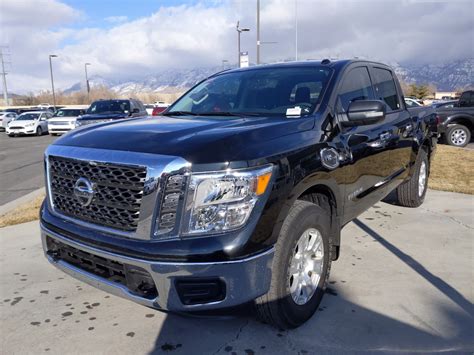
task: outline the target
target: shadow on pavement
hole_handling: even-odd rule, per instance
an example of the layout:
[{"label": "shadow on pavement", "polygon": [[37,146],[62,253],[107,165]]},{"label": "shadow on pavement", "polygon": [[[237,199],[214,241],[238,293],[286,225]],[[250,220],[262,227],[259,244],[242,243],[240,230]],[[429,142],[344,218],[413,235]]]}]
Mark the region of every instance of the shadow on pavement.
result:
[{"label": "shadow on pavement", "polygon": [[396,256],[411,268],[454,302],[473,318],[474,312],[473,304],[467,300],[464,296],[442,279],[434,275],[421,264],[412,257],[401,250],[382,237],[382,236],[358,219],[354,219],[354,224],[378,241],[382,245]]},{"label": "shadow on pavement", "polygon": [[344,297],[327,294],[323,300],[320,310],[303,326],[295,330],[281,331],[256,321],[250,307],[244,314],[225,318],[220,317],[212,318],[187,317],[173,314],[168,314],[160,330],[153,349],[149,354],[160,354],[166,352],[189,354],[255,354],[259,353],[276,354],[309,354],[322,352],[372,351],[401,352],[435,352],[472,351],[474,347],[468,330],[469,318],[450,309],[440,309],[446,322],[454,326],[452,330],[453,336],[448,338],[438,333],[435,325],[425,325],[429,332],[352,303]]},{"label": "shadow on pavement", "polygon": [[168,314],[161,327],[151,354],[167,352],[190,354],[253,354],[260,353],[277,354],[284,353],[309,354],[323,351],[338,352],[356,351],[417,352],[470,352],[474,351],[473,332],[473,306],[466,298],[446,282],[434,275],[415,259],[386,240],[382,236],[359,220],[355,220],[354,224],[373,237],[383,246],[460,307],[448,307],[426,296],[426,301],[433,310],[436,319],[443,319],[442,324],[429,324],[403,304],[404,290],[393,297],[401,298],[400,311],[423,326],[415,326],[358,305],[352,299],[346,288],[330,286],[317,312],[306,324],[295,330],[281,331],[256,321],[253,309],[249,304],[235,309],[195,316]]}]

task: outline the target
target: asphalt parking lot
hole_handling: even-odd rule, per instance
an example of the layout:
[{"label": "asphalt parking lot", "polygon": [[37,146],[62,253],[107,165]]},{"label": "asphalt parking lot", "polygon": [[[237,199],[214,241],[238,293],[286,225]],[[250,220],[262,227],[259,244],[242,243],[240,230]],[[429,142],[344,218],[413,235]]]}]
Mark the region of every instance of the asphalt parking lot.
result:
[{"label": "asphalt parking lot", "polygon": [[43,163],[43,157],[44,151],[48,145],[58,138],[48,135],[44,135],[40,137],[32,136],[27,136],[10,138],[2,131],[0,131],[0,206],[18,198],[44,186]]},{"label": "asphalt parking lot", "polygon": [[474,352],[473,261],[474,198],[468,195],[429,191],[425,204],[417,209],[408,209],[380,203],[344,228],[342,253],[339,261],[333,264],[328,290],[316,315],[298,330],[280,331],[255,321],[249,308],[240,309],[221,317],[196,318],[161,313],[107,294],[72,279],[49,265],[42,253],[37,222],[0,229],[0,278],[3,284],[0,290],[1,352],[7,354],[41,353],[58,354],[83,353],[122,354],[128,353],[143,354],[168,352],[175,354],[307,354],[325,352]]}]

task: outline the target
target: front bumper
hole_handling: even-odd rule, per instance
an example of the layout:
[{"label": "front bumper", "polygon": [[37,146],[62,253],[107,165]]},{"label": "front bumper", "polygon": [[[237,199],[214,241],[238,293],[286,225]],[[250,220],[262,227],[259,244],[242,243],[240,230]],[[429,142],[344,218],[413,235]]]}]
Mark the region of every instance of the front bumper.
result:
[{"label": "front bumper", "polygon": [[64,134],[70,131],[76,127],[70,126],[51,125],[49,125],[48,128],[49,133],[58,134]]},{"label": "front bumper", "polygon": [[[41,223],[41,235],[43,247],[46,256],[51,263],[66,273],[93,286],[110,293],[133,301],[146,306],[158,309],[178,312],[187,311],[197,311],[231,307],[248,302],[268,292],[271,278],[271,269],[274,251],[273,247],[259,254],[237,260],[217,262],[168,262],[144,260],[121,255],[105,251],[80,243],[49,229]],[[84,252],[108,263],[121,264],[145,270],[153,280],[157,295],[150,297],[139,295],[124,284],[118,283],[97,275],[54,255],[50,249],[51,240],[64,244],[79,252]],[[203,303],[183,304],[182,291],[178,290],[178,286],[181,282],[207,280],[218,280],[224,289],[224,295],[219,299]]]},{"label": "front bumper", "polygon": [[14,129],[6,128],[6,134],[11,135],[31,135],[36,134],[36,127],[26,127],[28,128]]}]

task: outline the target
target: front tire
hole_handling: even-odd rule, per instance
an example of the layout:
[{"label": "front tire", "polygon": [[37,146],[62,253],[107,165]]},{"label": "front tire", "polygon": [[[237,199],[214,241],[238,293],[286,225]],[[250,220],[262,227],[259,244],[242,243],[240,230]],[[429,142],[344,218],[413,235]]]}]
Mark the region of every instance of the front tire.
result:
[{"label": "front tire", "polygon": [[414,173],[409,180],[398,186],[396,190],[397,199],[398,204],[402,206],[415,208],[420,206],[424,201],[427,192],[429,172],[430,164],[426,150],[420,149],[414,169]]},{"label": "front tire", "polygon": [[256,300],[256,308],[259,319],[280,329],[296,328],[308,320],[316,311],[324,294],[331,265],[330,244],[330,225],[331,221],[330,210],[307,201],[298,200],[291,209],[283,225],[277,242],[275,246],[275,252],[272,269],[272,277],[269,292]]},{"label": "front tire", "polygon": [[471,133],[469,129],[465,126],[460,124],[454,124],[456,125],[449,126],[445,137],[446,143],[452,146],[460,147],[464,147],[470,143],[471,137]]},{"label": "front tire", "polygon": [[42,136],[43,133],[41,127],[37,127],[36,134],[38,136]]}]

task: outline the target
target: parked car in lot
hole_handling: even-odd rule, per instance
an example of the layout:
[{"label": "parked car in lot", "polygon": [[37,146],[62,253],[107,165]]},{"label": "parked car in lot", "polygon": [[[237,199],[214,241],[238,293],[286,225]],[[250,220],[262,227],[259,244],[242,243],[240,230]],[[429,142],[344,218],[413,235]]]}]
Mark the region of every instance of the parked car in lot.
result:
[{"label": "parked car in lot", "polygon": [[455,107],[455,106],[458,102],[458,100],[452,100],[448,101],[441,101],[433,103],[431,105],[434,109],[449,108]]},{"label": "parked car in lot", "polygon": [[407,106],[407,107],[411,108],[418,107],[422,107],[424,106],[419,100],[405,97],[404,100]]},{"label": "parked car in lot", "polygon": [[0,111],[0,129],[5,130],[6,130],[7,125],[18,116],[15,112],[5,111]]},{"label": "parked car in lot", "polygon": [[153,110],[155,106],[152,104],[144,104],[147,114],[147,115],[151,116],[153,112]]},{"label": "parked car in lot", "polygon": [[100,100],[93,102],[84,115],[77,118],[76,122],[76,126],[82,126],[86,125],[106,122],[128,118],[135,118],[147,116],[147,113],[145,107],[141,101],[133,99],[113,99],[111,100]]},{"label": "parked car in lot", "polygon": [[83,107],[79,108],[62,108],[56,111],[52,118],[48,120],[48,130],[51,135],[57,135],[66,133],[76,127],[76,121],[78,117],[85,114],[87,107]]},{"label": "parked car in lot", "polygon": [[155,105],[152,112],[152,116],[156,116],[160,114],[166,110],[170,105],[162,101],[157,101],[155,104]]},{"label": "parked car in lot", "polygon": [[7,125],[6,132],[10,137],[22,135],[35,135],[40,136],[48,132],[48,125],[47,120],[49,119],[54,115],[48,111],[34,111],[32,112],[27,112],[20,115],[13,121],[12,121]]},{"label": "parked car in lot", "polygon": [[285,63],[237,69],[219,73],[198,84],[171,106],[160,119],[117,120],[71,132],[50,145],[45,153],[47,196],[40,213],[42,242],[47,260],[68,274],[101,289],[152,308],[180,312],[210,310],[254,301],[259,318],[280,329],[298,327],[315,313],[325,292],[332,261],[338,260],[341,248],[341,228],[393,191],[398,205],[416,208],[423,203],[427,189],[431,161],[436,149],[437,134],[430,125],[430,115],[414,115],[406,108],[400,86],[393,70],[383,64],[358,60]]},{"label": "parked car in lot", "polygon": [[450,145],[461,147],[463,147],[469,144],[474,128],[474,90],[463,92],[459,100],[454,103],[437,107],[436,110],[440,120],[440,124],[438,128],[440,134],[443,141]]}]

